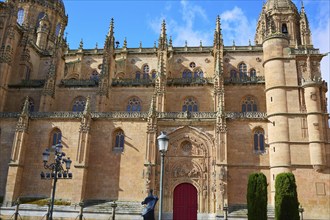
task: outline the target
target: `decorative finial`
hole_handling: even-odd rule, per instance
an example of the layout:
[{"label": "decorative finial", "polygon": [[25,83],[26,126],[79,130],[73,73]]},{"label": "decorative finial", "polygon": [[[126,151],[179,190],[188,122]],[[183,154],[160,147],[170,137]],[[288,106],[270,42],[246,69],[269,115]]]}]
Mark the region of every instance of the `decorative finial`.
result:
[{"label": "decorative finial", "polygon": [[154,41],[154,48],[156,48],[156,41]]},{"label": "decorative finial", "polygon": [[25,100],[21,114],[24,115],[28,114],[29,110],[29,98],[30,97],[26,96]]},{"label": "decorative finial", "polygon": [[251,46],[251,40],[249,38],[249,46]]},{"label": "decorative finial", "polygon": [[79,44],[79,49],[83,49],[83,40],[82,38]]},{"label": "decorative finial", "polygon": [[185,40],[185,47],[187,47],[187,40]]},{"label": "decorative finial", "polygon": [[235,46],[235,40],[233,40],[233,46]]},{"label": "decorative finial", "polygon": [[114,30],[114,20],[115,19],[111,18],[110,25],[109,27],[108,36],[113,36]]},{"label": "decorative finial", "polygon": [[142,47],[142,41],[140,41],[139,46],[140,50]]},{"label": "decorative finial", "polygon": [[172,47],[172,36],[170,36],[169,42],[169,46]]},{"label": "decorative finial", "polygon": [[95,48],[97,51],[98,47],[98,42],[96,42]]},{"label": "decorative finial", "polygon": [[123,48],[127,48],[127,40],[125,36],[123,44]]},{"label": "decorative finial", "polygon": [[221,24],[220,21],[220,17],[218,14],[216,21],[216,31],[219,32],[220,32],[220,28]]},{"label": "decorative finial", "polygon": [[83,115],[86,115],[90,113],[90,96],[87,96],[85,107],[83,113]]},{"label": "decorative finial", "polygon": [[204,46],[202,44],[202,40],[200,40],[200,47]]}]

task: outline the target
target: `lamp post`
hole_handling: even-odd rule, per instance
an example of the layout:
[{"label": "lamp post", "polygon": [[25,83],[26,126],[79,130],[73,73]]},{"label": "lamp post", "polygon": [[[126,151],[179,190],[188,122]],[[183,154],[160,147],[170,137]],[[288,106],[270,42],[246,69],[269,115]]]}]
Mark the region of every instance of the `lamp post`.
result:
[{"label": "lamp post", "polygon": [[[58,179],[72,179],[72,173],[68,173],[72,162],[68,156],[68,158],[64,157],[67,155],[62,151],[63,147],[60,140],[59,143],[54,146],[53,145],[55,157],[53,163],[47,164],[47,163],[49,159],[50,153],[49,149],[47,149],[43,152],[42,156],[44,165],[44,168],[49,170],[52,172],[48,173],[44,173],[43,170],[40,175],[42,180],[43,179],[54,179],[52,191],[50,209],[48,214],[47,212],[47,219],[49,220],[53,220],[53,209],[55,197],[56,185]],[[65,168],[63,168],[62,164],[65,164]]]},{"label": "lamp post", "polygon": [[161,168],[160,185],[160,196],[159,213],[159,220],[163,219],[162,218],[163,200],[163,184],[164,166],[164,159],[166,152],[168,148],[169,139],[166,134],[167,133],[161,132],[161,134],[157,137],[158,143],[158,148],[161,155]]}]

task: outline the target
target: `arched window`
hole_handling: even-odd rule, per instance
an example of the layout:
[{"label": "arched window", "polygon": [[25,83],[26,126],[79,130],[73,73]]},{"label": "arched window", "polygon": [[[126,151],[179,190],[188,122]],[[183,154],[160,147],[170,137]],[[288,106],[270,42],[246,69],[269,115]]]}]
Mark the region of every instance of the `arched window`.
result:
[{"label": "arched window", "polygon": [[139,80],[141,76],[141,74],[138,70],[138,72],[136,72],[135,77],[135,79]]},{"label": "arched window", "polygon": [[95,70],[91,73],[90,78],[90,80],[92,80],[96,82],[100,81],[99,80],[99,75],[97,71]]},{"label": "arched window", "polygon": [[257,153],[264,153],[265,151],[264,134],[264,133],[263,129],[258,129],[254,131],[254,152]]},{"label": "arched window", "polygon": [[114,151],[118,151],[123,152],[124,148],[125,137],[124,132],[120,129],[114,132],[114,140],[113,149]]},{"label": "arched window", "polygon": [[72,111],[75,112],[80,112],[84,111],[86,103],[86,98],[84,97],[79,97],[75,99],[73,103]]},{"label": "arched window", "polygon": [[128,102],[127,107],[127,112],[140,112],[141,110],[141,101],[136,97],[131,98]]},{"label": "arched window", "polygon": [[24,20],[24,10],[25,9],[21,8],[18,10],[17,19],[17,23],[21,25],[23,24]]},{"label": "arched window", "polygon": [[203,76],[203,71],[200,69],[196,69],[194,72],[194,78],[203,78],[204,74]]},{"label": "arched window", "polygon": [[242,110],[243,114],[245,112],[257,112],[257,104],[255,99],[254,101],[254,98],[250,96],[247,96],[244,100],[243,98],[242,105]]},{"label": "arched window", "polygon": [[230,72],[230,78],[233,79],[237,78],[237,73],[235,69],[232,69]]},{"label": "arched window", "polygon": [[192,78],[192,72],[190,70],[186,69],[183,71],[182,78]]},{"label": "arched window", "polygon": [[57,129],[54,129],[51,133],[51,137],[50,135],[51,139],[51,145],[53,146],[57,144],[61,141],[62,135],[60,130],[56,128]]},{"label": "arched window", "polygon": [[240,65],[239,63],[239,74],[240,78],[245,78],[247,75],[247,67],[245,63],[241,63]]},{"label": "arched window", "polygon": [[143,68],[143,79],[149,79],[149,66],[148,65],[144,65]]},{"label": "arched window", "polygon": [[152,71],[151,75],[153,80],[154,79],[155,79],[157,74],[156,71]]},{"label": "arched window", "polygon": [[250,77],[252,78],[256,77],[256,70],[255,69],[251,69],[250,72]]},{"label": "arched window", "polygon": [[56,26],[55,32],[55,36],[58,36],[60,32],[61,28],[61,23],[58,23]]},{"label": "arched window", "polygon": [[284,23],[282,25],[282,33],[284,34],[288,34],[288,30],[287,25],[288,24]]},{"label": "arched window", "polygon": [[185,111],[192,112],[198,112],[198,105],[196,101],[195,102],[194,98],[190,97],[188,98],[184,101],[184,103],[182,109],[183,112],[187,112]]},{"label": "arched window", "polygon": [[41,19],[45,16],[45,13],[44,12],[40,12],[37,19],[36,24],[36,28],[38,28],[39,27],[39,23]]}]

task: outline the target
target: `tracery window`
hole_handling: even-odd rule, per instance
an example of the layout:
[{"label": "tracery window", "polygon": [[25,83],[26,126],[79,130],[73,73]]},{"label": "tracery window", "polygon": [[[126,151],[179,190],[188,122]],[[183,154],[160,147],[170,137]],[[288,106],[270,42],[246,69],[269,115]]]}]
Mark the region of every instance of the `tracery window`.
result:
[{"label": "tracery window", "polygon": [[240,78],[245,78],[247,75],[247,67],[245,63],[241,63],[240,65],[239,63],[239,74]]},{"label": "tracery window", "polygon": [[120,129],[114,132],[114,139],[113,150],[118,151],[119,151],[123,152],[124,148],[125,137],[124,132]]},{"label": "tracery window", "polygon": [[127,107],[127,112],[140,112],[141,110],[141,102],[139,98],[135,97],[131,98],[128,102]]},{"label": "tracery window", "polygon": [[230,78],[233,79],[237,78],[237,73],[235,69],[232,69],[230,72]]},{"label": "tracery window", "polygon": [[51,137],[50,135],[51,139],[51,145],[53,146],[59,143],[60,143],[62,136],[62,135],[61,131],[57,128],[55,129],[51,132]]},{"label": "tracery window", "polygon": [[188,111],[189,112],[198,112],[198,106],[197,102],[194,98],[191,97],[187,98],[184,102],[184,103],[182,107],[182,111],[184,112]]},{"label": "tracery window", "polygon": [[60,32],[61,28],[61,24],[59,23],[56,25],[55,36],[58,36]]},{"label": "tracery window", "polygon": [[192,78],[192,73],[189,69],[185,69],[182,74],[182,78]]},{"label": "tracery window", "polygon": [[247,96],[247,98],[246,96],[244,100],[243,98],[242,105],[242,110],[243,114],[245,112],[257,112],[257,103],[255,99],[254,101],[254,98],[250,96]]},{"label": "tracery window", "polygon": [[84,111],[86,103],[86,98],[84,97],[79,97],[75,99],[73,103],[72,111],[75,112],[80,112]]},{"label": "tracery window", "polygon": [[264,134],[264,130],[262,129],[258,129],[254,131],[254,152],[258,154],[266,152],[265,151]]},{"label": "tracery window", "polygon": [[250,76],[251,78],[256,77],[256,70],[255,69],[251,69],[250,72]]},{"label": "tracery window", "polygon": [[139,71],[135,73],[135,79],[139,80],[141,77],[141,73]]},{"label": "tracery window", "polygon": [[24,20],[24,10],[25,9],[21,8],[18,10],[17,19],[17,23],[21,25],[23,24]]},{"label": "tracery window", "polygon": [[196,69],[194,72],[194,78],[203,78],[204,76],[203,71],[200,69]]},{"label": "tracery window", "polygon": [[148,79],[149,77],[149,72],[150,70],[148,65],[144,65],[143,68],[143,79]]}]

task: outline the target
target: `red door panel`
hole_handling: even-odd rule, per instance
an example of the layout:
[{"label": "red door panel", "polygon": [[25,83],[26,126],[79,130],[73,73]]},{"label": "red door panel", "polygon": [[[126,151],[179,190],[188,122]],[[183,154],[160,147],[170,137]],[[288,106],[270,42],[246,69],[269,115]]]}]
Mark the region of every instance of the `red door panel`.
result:
[{"label": "red door panel", "polygon": [[173,220],[197,220],[197,191],[195,187],[191,184],[187,183],[184,183],[179,185],[174,189],[173,208]]}]

